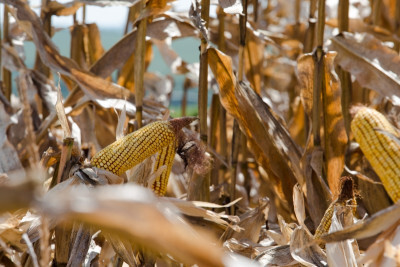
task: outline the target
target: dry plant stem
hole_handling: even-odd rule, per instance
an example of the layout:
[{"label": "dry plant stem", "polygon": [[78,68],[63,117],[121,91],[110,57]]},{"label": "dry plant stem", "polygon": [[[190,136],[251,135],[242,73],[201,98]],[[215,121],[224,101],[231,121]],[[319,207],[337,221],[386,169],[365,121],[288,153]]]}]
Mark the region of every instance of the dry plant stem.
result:
[{"label": "dry plant stem", "polygon": [[[10,71],[3,67],[1,70],[2,80],[2,85],[3,93],[7,100],[10,101],[11,94],[12,88],[12,75]],[[3,38],[2,43],[9,43],[10,45],[9,32],[9,17],[8,6],[4,4],[3,23]]]},{"label": "dry plant stem", "polygon": [[313,129],[314,145],[315,147],[320,146],[321,142],[320,137],[320,125],[321,103],[321,94],[324,89],[324,61],[323,40],[324,36],[325,16],[325,0],[319,0],[318,5],[318,11],[317,34],[317,47],[313,53],[314,65],[314,79],[313,98],[312,121]]},{"label": "dry plant stem", "polygon": [[[199,79],[198,102],[198,108],[200,132],[200,138],[203,143],[207,144],[208,135],[207,122],[208,82],[208,65],[207,40],[203,37],[201,38],[200,53],[200,68]],[[202,200],[208,201],[209,199],[210,171],[202,177],[194,173],[191,182],[196,180],[195,184],[199,187],[191,187],[193,190],[200,192],[196,195]],[[205,22],[207,28],[208,26],[209,16],[210,0],[201,0],[201,17]],[[193,195],[193,191],[192,193],[188,195]]]},{"label": "dry plant stem", "polygon": [[58,170],[57,181],[56,179],[57,183],[55,184],[60,184],[58,183],[62,182],[62,178],[65,167],[67,163],[70,159],[71,158],[71,154],[74,142],[74,139],[69,137],[68,137],[63,140],[63,146],[62,148],[60,161]]},{"label": "dry plant stem", "polygon": [[[28,144],[27,148],[28,154],[29,159],[28,160],[31,168],[35,169],[39,167],[39,160],[40,162],[39,154],[39,150],[37,145],[35,142],[36,138],[31,114],[32,114],[31,107],[29,103],[27,90],[28,88],[27,77],[21,77],[19,84],[19,93],[21,101],[23,105],[23,118],[26,128],[27,135],[26,138],[28,140]],[[27,76],[28,74],[22,72],[21,76]]]},{"label": "dry plant stem", "polygon": [[321,109],[321,94],[324,89],[324,52],[322,47],[317,47],[313,54],[314,66],[314,78],[313,99],[312,120],[312,124],[314,143],[314,147],[317,147],[321,145],[320,129]]},{"label": "dry plant stem", "polygon": [[[48,3],[49,3],[49,0],[42,0],[41,3],[41,12],[40,17],[42,21],[45,32],[51,37],[51,14],[50,14],[46,12]],[[36,53],[35,66],[34,68],[43,74],[47,77],[50,77],[51,72],[50,71],[49,67],[46,66],[42,61],[39,55],[39,54],[38,50]]]},{"label": "dry plant stem", "polygon": [[[233,129],[232,144],[231,165],[231,175],[230,193],[231,201],[235,200],[236,179],[237,175],[238,160],[240,145],[240,140],[242,135],[243,135],[240,130],[239,126],[236,120],[235,119]],[[235,207],[233,204],[231,207],[231,215],[235,215]]]},{"label": "dry plant stem", "polygon": [[317,31],[317,47],[321,47],[322,49],[324,39],[324,35],[325,19],[325,0],[319,0],[318,3],[318,12]]},{"label": "dry plant stem", "polygon": [[382,1],[380,0],[375,0],[373,1],[372,2],[372,13],[371,11],[372,19],[372,24],[375,25],[379,25],[380,21],[381,9],[381,5]]},{"label": "dry plant stem", "polygon": [[[348,137],[350,133],[350,127],[351,117],[349,112],[351,103],[352,87],[351,79],[351,75],[347,72],[343,70],[339,65],[338,68],[338,72],[341,84],[342,92],[342,111],[344,119],[345,127]],[[349,17],[348,19],[349,11],[349,0],[340,0],[338,8],[339,32],[341,33],[347,31],[348,31],[349,25]]]},{"label": "dry plant stem", "polygon": [[314,42],[315,32],[316,21],[315,16],[316,6],[317,0],[311,0],[310,3],[310,11],[308,21],[308,27],[305,38],[304,43],[304,53],[308,53],[312,51]]},{"label": "dry plant stem", "polygon": [[50,242],[50,237],[49,226],[47,217],[42,214],[41,216],[40,235],[40,255],[41,253],[40,260],[40,266],[49,266],[51,255],[50,247],[49,240]]},{"label": "dry plant stem", "polygon": [[253,8],[254,22],[257,23],[258,19],[258,0],[253,0]]},{"label": "dry plant stem", "polygon": [[[143,87],[144,82],[145,62],[146,40],[147,19],[145,18],[138,22],[138,29],[136,41],[135,61],[134,76],[135,95],[136,103],[136,119],[138,123],[139,128],[143,127],[142,126],[143,98],[144,96],[144,85]],[[140,8],[142,11],[145,7],[145,0],[142,0],[140,4]]]},{"label": "dry plant stem", "polygon": [[[400,0],[396,0],[395,15],[395,34],[398,39],[400,36]],[[400,46],[400,42],[398,41],[395,42],[394,50],[398,52],[399,52]]]},{"label": "dry plant stem", "polygon": [[[208,145],[213,149],[216,150],[216,146],[217,126],[219,121],[219,117],[220,107],[221,106],[219,98],[219,94],[213,94],[212,99],[211,106],[210,127],[210,136]],[[214,185],[218,185],[218,168],[213,168],[211,174],[211,184]]]},{"label": "dry plant stem", "polygon": [[225,17],[226,15],[222,8],[218,8],[217,10],[218,24],[218,43],[217,43],[219,51],[225,52],[226,48],[225,35],[224,36],[225,28]]}]

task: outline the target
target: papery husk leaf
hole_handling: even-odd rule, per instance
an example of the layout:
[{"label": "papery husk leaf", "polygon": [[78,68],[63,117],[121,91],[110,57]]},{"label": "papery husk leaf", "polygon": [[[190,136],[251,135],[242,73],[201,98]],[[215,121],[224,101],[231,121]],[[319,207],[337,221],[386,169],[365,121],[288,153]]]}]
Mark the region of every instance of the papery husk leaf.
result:
[{"label": "papery husk leaf", "polygon": [[290,248],[291,256],[297,261],[303,265],[308,266],[327,266],[327,261],[326,256],[322,249],[317,245],[312,243],[313,238],[309,232],[301,227],[297,227],[293,232],[290,242]]},{"label": "papery husk leaf", "polygon": [[348,239],[361,239],[373,236],[387,229],[398,222],[400,219],[400,204],[396,203],[389,207],[374,214],[370,217],[340,231],[323,235],[320,239],[325,242],[333,242],[342,241]]},{"label": "papery husk leaf", "polygon": [[78,220],[99,227],[112,234],[123,234],[124,238],[133,240],[143,247],[169,254],[188,264],[196,264],[207,266],[222,266],[222,260],[223,252],[217,247],[210,245],[217,242],[209,234],[203,231],[195,230],[181,220],[178,215],[175,208],[158,199],[149,191],[145,188],[133,185],[124,185],[122,186],[103,186],[90,191],[81,186],[75,186],[73,190],[66,194],[48,195],[40,204],[41,208],[51,216],[63,217],[70,220]]},{"label": "papery husk leaf", "polygon": [[[221,102],[227,110],[238,122],[242,130],[246,135],[251,149],[260,165],[265,169],[270,179],[274,181],[275,185],[278,189],[274,192],[291,205],[292,201],[292,190],[296,180],[303,185],[304,181],[302,170],[300,168],[300,153],[299,149],[289,135],[284,126],[280,124],[272,110],[252,89],[245,85],[237,83],[234,75],[230,58],[212,47],[208,51],[209,65],[213,72],[219,85]],[[285,203],[288,210],[292,210]]]},{"label": "papery husk leaf", "polygon": [[369,34],[355,35],[347,33],[342,34],[331,39],[332,44],[329,48],[338,52],[336,62],[345,70],[354,75],[361,86],[371,89],[377,92],[381,95],[387,97],[396,105],[400,104],[400,56],[393,50],[383,45],[380,41]]}]

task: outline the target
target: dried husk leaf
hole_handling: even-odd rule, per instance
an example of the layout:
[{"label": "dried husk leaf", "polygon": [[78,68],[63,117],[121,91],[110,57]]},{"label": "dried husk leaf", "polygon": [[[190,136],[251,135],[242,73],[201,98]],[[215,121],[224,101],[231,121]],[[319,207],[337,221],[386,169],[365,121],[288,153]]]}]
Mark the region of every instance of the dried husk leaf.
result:
[{"label": "dried husk leaf", "polygon": [[[326,252],[329,266],[350,266],[357,267],[356,255],[351,240],[348,240],[335,243],[330,243],[326,244]],[[336,206],[334,212],[332,216],[332,220],[329,232],[335,232],[341,230],[345,227],[351,225],[353,220],[352,212],[351,208],[347,207],[342,207]]]},{"label": "dried husk leaf", "polygon": [[308,266],[327,266],[327,261],[326,256],[322,249],[317,245],[312,243],[313,238],[310,233],[301,227],[297,227],[293,232],[291,236],[290,244],[290,248],[291,256],[297,261],[303,265]]},{"label": "dried husk leaf", "polygon": [[375,91],[382,95],[387,97],[396,105],[400,104],[399,94],[400,96],[400,56],[393,50],[383,45],[383,43],[369,34],[355,35],[347,33],[342,34],[331,39],[331,43],[330,49],[337,51],[336,62],[345,70],[354,75],[361,86],[366,87]]},{"label": "dried husk leaf", "polygon": [[261,229],[261,226],[265,224],[265,222],[268,218],[269,204],[269,199],[261,199],[258,207],[245,213],[240,216],[240,222],[236,225],[244,230],[237,232],[230,228],[227,229],[221,238],[223,240],[227,240],[233,238],[240,241],[243,240],[249,240],[255,243],[258,242]]},{"label": "dried husk leaf", "polygon": [[347,227],[340,231],[323,235],[320,239],[325,242],[333,242],[342,241],[348,239],[361,239],[373,236],[387,229],[393,225],[398,223],[400,219],[400,205],[396,203],[389,207],[376,213],[369,218],[361,221],[351,226]]},{"label": "dried husk leaf", "polygon": [[124,185],[122,186],[104,186],[88,191],[86,187],[76,186],[67,194],[47,195],[40,204],[43,210],[52,216],[62,217],[75,220],[79,220],[106,230],[110,233],[119,233],[143,246],[153,250],[169,254],[188,264],[195,263],[206,266],[222,266],[222,251],[217,247],[212,246],[211,243],[218,243],[208,233],[195,230],[184,223],[178,216],[175,209],[161,200],[157,200],[147,189],[133,185]]},{"label": "dried husk leaf", "polygon": [[[241,128],[246,135],[250,145],[251,149],[260,165],[262,165],[269,177],[274,183],[278,189],[275,193],[280,195],[280,198],[292,204],[292,190],[296,180],[303,185],[304,179],[303,174],[300,168],[300,153],[299,149],[289,135],[285,128],[281,125],[269,106],[263,102],[261,98],[252,89],[245,85],[237,83],[234,75],[230,58],[212,47],[208,51],[209,64],[219,85],[221,102],[230,114],[237,119]],[[288,209],[287,204],[284,204]]]}]

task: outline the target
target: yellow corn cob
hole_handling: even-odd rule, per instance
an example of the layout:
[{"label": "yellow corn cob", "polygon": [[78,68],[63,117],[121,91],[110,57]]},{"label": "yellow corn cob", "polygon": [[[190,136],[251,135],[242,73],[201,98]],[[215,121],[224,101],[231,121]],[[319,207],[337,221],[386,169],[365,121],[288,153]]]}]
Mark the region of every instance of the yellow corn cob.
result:
[{"label": "yellow corn cob", "polygon": [[115,174],[120,175],[133,167],[145,159],[166,147],[175,142],[178,132],[184,127],[196,119],[196,118],[185,117],[168,121],[160,121],[151,123],[140,129],[114,142],[94,155],[91,161],[91,164],[99,168],[107,170]]},{"label": "yellow corn cob", "polygon": [[167,187],[169,177],[172,167],[173,164],[176,147],[176,142],[172,142],[171,144],[161,150],[157,156],[155,164],[153,173],[154,173],[161,167],[166,165],[166,169],[162,171],[162,172],[155,180],[152,185],[152,189],[157,195],[161,196],[165,195]]},{"label": "yellow corn cob", "polygon": [[340,180],[340,193],[337,199],[329,205],[328,209],[326,210],[322,219],[314,234],[314,238],[317,239],[324,234],[328,233],[332,222],[332,218],[335,207],[342,207],[346,206],[349,201],[353,208],[353,213],[355,213],[355,209],[357,204],[355,196],[354,188],[354,184],[352,178],[347,176],[343,176]]},{"label": "yellow corn cob", "polygon": [[337,205],[341,205],[342,204],[336,201],[330,204],[328,208],[325,212],[323,217],[318,227],[315,232],[314,237],[316,239],[317,239],[323,235],[323,234],[328,233],[330,226],[331,226],[332,218],[335,206]]},{"label": "yellow corn cob", "polygon": [[373,168],[380,178],[385,189],[393,201],[396,202],[400,199],[400,147],[394,140],[383,133],[376,130],[376,129],[380,129],[389,133],[397,137],[400,137],[394,128],[382,114],[373,109],[369,108],[363,107],[356,114],[351,124],[351,128],[356,140],[359,144],[361,149]]}]

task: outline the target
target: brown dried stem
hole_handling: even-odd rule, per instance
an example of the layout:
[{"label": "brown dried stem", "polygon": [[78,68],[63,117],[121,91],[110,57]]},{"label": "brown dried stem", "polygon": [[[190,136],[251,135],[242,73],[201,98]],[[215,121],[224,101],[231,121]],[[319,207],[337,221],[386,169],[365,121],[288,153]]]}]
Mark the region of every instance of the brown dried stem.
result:
[{"label": "brown dried stem", "polygon": [[[135,93],[136,105],[136,119],[138,123],[139,128],[142,127],[143,98],[145,93],[144,90],[144,82],[145,62],[146,40],[145,41],[147,26],[147,19],[145,18],[141,20],[137,24],[138,29],[136,41],[135,61],[134,76]],[[142,0],[140,4],[140,9],[143,10],[145,6],[145,0]]]}]

